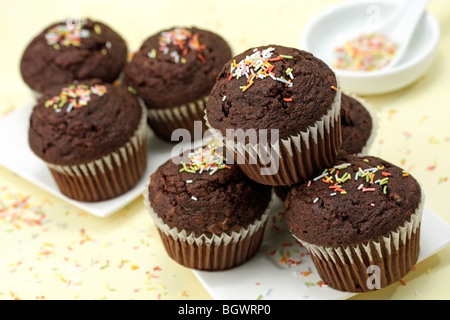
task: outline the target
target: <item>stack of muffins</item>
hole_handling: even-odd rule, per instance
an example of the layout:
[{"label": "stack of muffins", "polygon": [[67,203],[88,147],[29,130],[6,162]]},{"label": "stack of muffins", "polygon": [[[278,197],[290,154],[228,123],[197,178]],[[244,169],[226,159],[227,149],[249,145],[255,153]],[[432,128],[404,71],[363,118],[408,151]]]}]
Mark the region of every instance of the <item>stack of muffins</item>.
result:
[{"label": "stack of muffins", "polygon": [[[385,160],[365,155],[374,137],[376,122],[364,101],[348,93],[341,92],[339,82],[332,70],[322,61],[307,52],[277,45],[269,45],[250,49],[229,60],[219,73],[208,100],[205,115],[207,125],[222,141],[227,158],[233,160],[228,169],[220,153],[221,162],[201,161],[211,156],[197,155],[212,147],[193,150],[187,161],[176,164],[174,159],[170,160],[153,175],[144,194],[146,205],[155,220],[170,256],[183,265],[200,270],[221,270],[237,266],[245,261],[236,248],[241,247],[243,235],[258,246],[260,242],[253,240],[255,233],[247,232],[255,213],[260,217],[270,196],[260,191],[252,194],[235,193],[235,182],[224,186],[227,175],[235,174],[257,184],[251,188],[273,188],[285,202],[284,214],[290,233],[308,250],[323,281],[335,289],[352,292],[363,292],[382,288],[398,280],[409,272],[418,259],[423,194],[417,181],[408,173]],[[245,222],[235,216],[242,217],[243,208],[252,218]],[[236,238],[231,241],[233,226],[246,232],[235,233]],[[248,260],[255,254],[254,246],[245,253]],[[239,197],[229,197],[228,189]],[[212,172],[203,170],[209,167],[214,168]],[[231,242],[222,241],[227,236]]]},{"label": "stack of muffins", "polygon": [[143,177],[147,166],[147,124],[162,140],[171,141],[172,131],[181,128],[194,135],[194,123],[198,121],[200,134],[207,128],[203,119],[205,105],[217,73],[222,66],[231,56],[231,49],[221,37],[206,30],[176,27],[156,33],[148,38],[129,62],[126,41],[115,31],[100,21],[68,19],[46,27],[25,49],[20,66],[23,79],[36,95],[37,101],[30,118],[29,129],[29,143],[32,150],[48,167],[61,193],[70,198],[78,201],[95,202],[116,198],[136,186]]},{"label": "stack of muffins", "polygon": [[158,32],[148,38],[128,61],[125,41],[109,27],[99,22],[84,20],[77,26],[61,23],[50,26],[31,42],[23,55],[21,69],[24,81],[40,96],[30,118],[29,140],[32,150],[46,163],[63,194],[80,201],[100,201],[114,198],[133,188],[143,176],[147,163],[147,124],[160,139],[171,142],[174,131],[182,129],[193,135],[210,130],[220,143],[208,144],[168,160],[150,176],[143,194],[145,206],[156,225],[168,255],[180,264],[193,269],[215,271],[237,267],[252,258],[262,245],[273,190],[284,202],[284,215],[290,232],[309,252],[323,281],[333,288],[344,291],[361,292],[382,288],[398,280],[409,272],[418,259],[421,217],[424,199],[420,186],[410,174],[385,160],[366,155],[377,127],[366,101],[342,91],[335,73],[321,60],[302,50],[273,44],[249,49],[233,57],[229,46],[220,36],[206,30],[176,27]]},{"label": "stack of muffins", "polygon": [[127,46],[122,37],[108,26],[100,22],[88,19],[76,21],[68,20],[53,24],[41,32],[26,48],[21,61],[21,73],[24,80],[35,93],[38,99],[30,118],[29,129],[29,143],[32,150],[48,167],[61,193],[74,200],[90,202],[96,202],[115,198],[128,191],[136,185],[144,173],[147,165],[146,109],[142,107],[138,99],[124,87],[112,84],[121,74],[126,62],[127,54]]},{"label": "stack of muffins", "polygon": [[[224,137],[224,144],[247,175],[259,183],[273,186],[276,192],[285,202],[284,214],[288,228],[294,237],[308,250],[323,281],[335,289],[352,292],[363,292],[382,288],[398,280],[409,272],[418,259],[421,217],[424,199],[420,186],[409,173],[384,160],[364,155],[373,138],[375,124],[363,101],[351,95],[342,93],[336,76],[327,65],[307,52],[275,45],[271,45],[248,50],[237,56],[224,67],[218,77],[208,102],[206,116],[208,126],[219,131]],[[243,134],[244,138],[232,133],[241,128],[245,130],[255,129],[252,133],[260,138],[270,130],[269,137],[258,142],[249,134]],[[267,174],[268,165],[277,162],[277,170]]]}]

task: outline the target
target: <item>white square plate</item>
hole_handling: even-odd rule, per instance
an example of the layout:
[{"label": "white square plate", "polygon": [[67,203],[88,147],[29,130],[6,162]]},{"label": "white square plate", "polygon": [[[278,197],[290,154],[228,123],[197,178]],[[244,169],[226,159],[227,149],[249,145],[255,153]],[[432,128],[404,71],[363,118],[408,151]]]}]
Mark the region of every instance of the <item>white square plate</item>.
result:
[{"label": "white square plate", "polygon": [[18,108],[0,120],[0,164],[6,167],[32,183],[86,212],[99,217],[107,217],[126,205],[141,195],[148,177],[163,163],[169,159],[171,150],[174,144],[164,142],[156,137],[151,133],[149,134],[148,149],[148,164],[145,173],[138,184],[132,189],[119,197],[109,200],[94,203],[75,201],[63,195],[59,190],[50,172],[44,162],[35,155],[30,148],[28,142],[28,134],[29,120],[34,104],[30,103],[22,107]]},{"label": "white square plate", "polygon": [[[289,233],[279,213],[283,210],[282,203],[275,195],[271,207],[271,215],[268,222],[263,243],[255,257],[243,265],[227,271],[215,272],[192,271],[209,292],[214,299],[221,300],[241,300],[268,299],[272,300],[327,299],[345,299],[350,297],[354,294],[338,291],[321,285],[320,279],[310,258]],[[164,142],[150,134],[148,145],[149,147],[147,171],[137,186],[120,197],[111,200],[95,203],[79,202],[70,199],[61,194],[45,164],[32,152],[28,145],[28,121],[34,104],[30,104],[15,110],[4,118],[0,119],[0,164],[15,172],[30,182],[81,209],[98,217],[107,217],[141,195],[148,177],[163,163],[170,158],[172,149],[176,145]],[[450,227],[426,206],[422,220],[420,261],[431,255],[450,243]]]},{"label": "white square plate", "polygon": [[[322,285],[319,276],[311,259],[306,253],[306,249],[300,246],[290,234],[280,213],[284,210],[281,200],[275,196],[271,206],[271,214],[266,227],[266,231],[262,245],[256,256],[244,264],[233,269],[217,272],[194,271],[194,273],[215,300],[253,300],[257,299],[276,300],[302,300],[306,299],[323,300],[347,299],[353,296],[353,293],[342,292]],[[419,261],[430,256],[450,243],[450,226],[425,206],[422,220]]]}]

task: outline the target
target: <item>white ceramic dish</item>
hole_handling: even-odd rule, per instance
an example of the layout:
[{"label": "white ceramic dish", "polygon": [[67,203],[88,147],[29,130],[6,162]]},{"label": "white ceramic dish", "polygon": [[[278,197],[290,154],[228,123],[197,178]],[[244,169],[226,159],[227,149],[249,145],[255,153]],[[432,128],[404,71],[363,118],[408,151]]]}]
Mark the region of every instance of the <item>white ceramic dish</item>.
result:
[{"label": "white ceramic dish", "polygon": [[[420,21],[411,41],[409,48],[403,60],[390,70],[380,70],[369,72],[362,72],[333,69],[340,79],[343,89],[362,95],[369,95],[382,94],[398,90],[412,84],[427,72],[435,57],[440,36],[440,31],[437,20],[427,11]],[[359,29],[363,30],[368,23],[379,23],[389,17],[400,4],[397,2],[386,0],[359,0],[344,3],[328,8],[310,21],[303,30],[300,39],[300,48],[312,53],[332,67],[334,59],[333,50],[336,46],[342,45],[343,40],[347,38],[347,34],[352,34]]]},{"label": "white ceramic dish", "polygon": [[[304,248],[299,245],[289,233],[283,220],[279,214],[283,210],[281,201],[275,196],[267,226],[263,243],[256,256],[246,263],[231,270],[216,272],[194,271],[194,273],[215,300],[253,300],[257,299],[274,300],[304,300],[308,299],[323,300],[348,299],[355,294],[340,291],[321,285],[319,276],[309,256]],[[422,222],[421,233],[421,245],[419,261],[425,259],[450,243],[450,226],[425,206]],[[289,253],[291,264],[284,264],[282,259]]]},{"label": "white ceramic dish", "polygon": [[[4,118],[0,119],[0,164],[6,167],[32,183],[45,190],[64,200],[70,204],[86,212],[102,218],[109,216],[141,195],[146,182],[150,174],[154,172],[163,162],[170,158],[170,152],[172,144],[166,143],[152,135],[149,138],[149,142],[148,165],[145,173],[138,184],[132,189],[119,197],[109,200],[93,203],[75,201],[63,195],[59,190],[44,162],[35,155],[28,146],[28,123],[32,110],[33,104],[31,103],[22,107],[18,108]],[[12,140],[8,137],[14,137]]]}]

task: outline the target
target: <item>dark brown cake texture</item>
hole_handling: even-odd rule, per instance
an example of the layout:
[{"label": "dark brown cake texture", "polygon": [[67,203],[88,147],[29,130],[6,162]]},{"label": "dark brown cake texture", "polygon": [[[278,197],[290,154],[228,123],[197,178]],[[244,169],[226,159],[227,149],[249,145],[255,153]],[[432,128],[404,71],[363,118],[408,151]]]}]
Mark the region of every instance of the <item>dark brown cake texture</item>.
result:
[{"label": "dark brown cake texture", "polygon": [[[190,153],[190,163],[175,164],[173,159],[169,160],[159,167],[156,172],[152,174],[148,191],[149,204],[168,229],[177,229],[176,239],[170,234],[166,234],[159,228],[161,237],[169,255],[177,262],[191,268],[206,270],[219,270],[231,268],[248,260],[255,254],[261,243],[265,229],[262,225],[251,235],[241,230],[251,230],[249,226],[263,219],[271,199],[271,187],[258,184],[246,177],[236,165],[229,166],[224,164],[222,155],[215,152],[216,146],[207,146]],[[217,243],[189,246],[186,239],[191,236],[197,239],[217,239],[224,234],[231,238],[235,234],[239,234],[239,240],[227,244]]]},{"label": "dark brown cake texture", "polygon": [[[250,49],[238,55],[223,67],[209,99],[207,111],[208,120],[212,127],[219,130],[226,137],[226,129],[278,129],[280,139],[285,139],[306,129],[327,113],[334,100],[336,93],[332,88],[337,86],[336,77],[328,66],[308,52],[275,45],[270,45],[256,48],[261,52],[268,49],[273,48],[271,57],[268,62],[274,67],[270,72],[279,79],[283,77],[286,81],[273,79],[268,71],[264,79],[260,79],[256,76],[251,81],[242,73],[241,77],[235,73],[239,62],[246,61],[255,53],[255,49]],[[290,82],[289,86],[285,81]],[[287,74],[292,74],[292,78]]]},{"label": "dark brown cake texture", "polygon": [[[282,140],[289,140],[293,154],[282,146],[280,153],[282,162],[278,174],[262,177],[259,171],[261,164],[252,166],[249,161],[239,164],[244,172],[257,182],[273,185],[290,185],[307,179],[318,170],[328,166],[334,161],[341,144],[341,131],[339,118],[340,94],[335,74],[325,63],[307,52],[292,48],[275,45],[270,45],[247,50],[231,60],[222,68],[209,98],[206,113],[210,127],[219,130],[225,138],[228,131],[241,129],[251,136],[258,136],[261,130],[268,130],[267,140],[271,142],[272,130],[278,130],[280,146]],[[323,133],[319,132],[317,140],[312,138],[310,128],[318,126],[318,122],[331,113],[330,125]],[[301,131],[309,134],[296,145],[291,138],[299,136]]]},{"label": "dark brown cake texture", "polygon": [[341,149],[350,154],[358,154],[362,152],[367,145],[373,129],[373,120],[369,112],[360,101],[351,96],[346,94],[342,94],[341,105],[341,115],[342,137],[342,145]]},{"label": "dark brown cake texture", "polygon": [[[32,112],[29,125],[29,145],[33,152],[49,166],[63,193],[72,198],[84,201],[97,201],[111,198],[128,190],[137,183],[146,167],[146,144],[141,133],[137,136],[145,111],[141,106],[137,98],[124,87],[103,83],[98,80],[92,80],[81,83],[71,84],[63,87],[57,86],[49,90],[39,99]],[[116,153],[113,160],[105,165],[119,171],[119,177],[107,170],[104,178],[98,168],[90,167],[89,172],[83,174],[72,168],[101,160],[109,155]],[[118,149],[128,146],[127,152],[128,160]],[[104,184],[105,189],[112,183],[111,190],[99,191],[96,189]],[[137,139],[136,143],[130,143],[132,139]],[[81,181],[75,181],[77,176]],[[80,191],[84,186],[85,192]],[[95,178],[90,175],[94,174]]]},{"label": "dark brown cake texture", "polygon": [[[46,92],[44,96],[39,99],[33,110],[30,120],[29,140],[30,146],[34,153],[48,163],[63,165],[72,165],[96,160],[116,150],[118,146],[124,145],[133,135],[138,126],[142,113],[138,100],[122,86],[116,86],[94,81],[89,81],[79,84],[74,84],[63,87],[56,87]],[[78,96],[72,104],[69,100],[71,96]],[[63,101],[67,102],[60,107]]]},{"label": "dark brown cake texture", "polygon": [[[367,268],[371,265],[377,265],[381,270],[381,288],[398,280],[409,272],[417,261],[419,252],[421,206],[423,202],[420,185],[408,172],[386,161],[376,157],[358,157],[354,155],[348,155],[338,160],[334,166],[309,182],[294,186],[288,194],[285,203],[285,214],[286,222],[292,234],[311,251],[314,262],[323,280],[335,289],[355,292],[371,290],[366,286]],[[329,247],[334,253],[333,264],[324,253]],[[361,250],[360,255],[364,261],[360,261],[356,253],[357,248]],[[340,252],[344,258],[338,258],[336,252]],[[363,245],[369,248],[363,249]],[[367,254],[367,250],[372,254]]]},{"label": "dark brown cake texture", "polygon": [[[136,90],[139,96],[143,99],[149,110],[149,124],[158,136],[170,142],[172,131],[178,128],[187,128],[192,134],[194,129],[194,121],[203,121],[205,104],[208,96],[218,74],[225,62],[231,58],[231,50],[226,41],[216,33],[195,27],[174,27],[156,33],[143,42],[139,50],[134,54],[131,62],[126,65],[124,79],[127,84]],[[183,110],[177,110],[183,106]]]},{"label": "dark brown cake texture", "polygon": [[20,68],[23,79],[30,88],[40,93],[55,85],[64,85],[76,80],[81,81],[95,78],[110,83],[114,82],[119,76],[125,65],[127,57],[127,47],[125,42],[119,34],[104,23],[88,19],[81,20],[79,25],[71,25],[64,21],[50,25],[32,40],[25,50],[21,59]]}]

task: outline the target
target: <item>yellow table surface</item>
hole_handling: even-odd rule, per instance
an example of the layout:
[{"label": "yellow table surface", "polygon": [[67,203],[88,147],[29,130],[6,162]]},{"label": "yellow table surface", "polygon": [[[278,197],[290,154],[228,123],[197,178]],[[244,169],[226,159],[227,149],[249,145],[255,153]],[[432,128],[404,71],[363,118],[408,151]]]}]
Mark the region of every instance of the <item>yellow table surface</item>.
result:
[{"label": "yellow table surface", "polygon": [[[146,213],[141,196],[108,218],[99,218],[70,205],[30,183],[0,165],[0,299],[212,299],[209,294],[190,270],[175,263],[166,255],[152,221]],[[0,117],[5,117],[14,109],[32,101],[33,97],[20,76],[19,62],[24,49],[31,39],[51,22],[58,21],[77,11],[83,16],[106,22],[115,29],[127,40],[130,50],[135,50],[146,37],[166,27],[195,25],[221,34],[230,44],[235,54],[251,47],[272,43],[299,47],[299,33],[313,15],[340,1],[322,0],[247,1],[243,0],[185,1],[105,1],[21,1],[0,0]],[[441,26],[441,38],[436,59],[426,75],[408,88],[389,94],[365,97],[378,113],[380,126],[370,153],[402,166],[420,180],[426,192],[426,205],[449,224],[450,218],[448,201],[450,197],[450,127],[449,123],[450,77],[450,2],[446,0],[432,0],[428,7]],[[400,282],[378,291],[357,295],[351,299],[450,299],[450,247],[446,247],[420,263]],[[0,158],[9,156],[0,150]],[[15,139],[4,135],[1,139]]]}]

